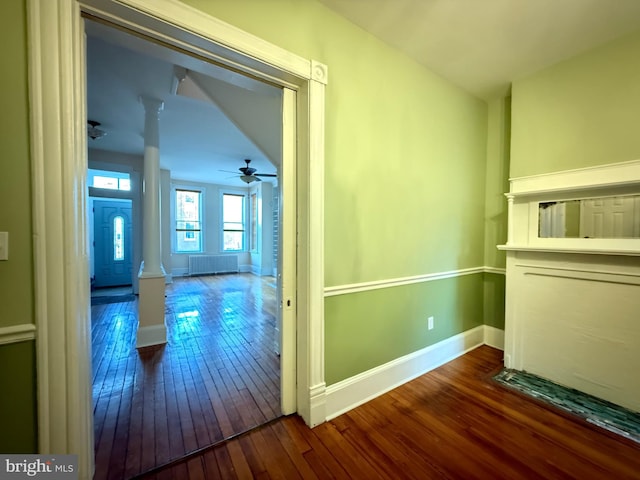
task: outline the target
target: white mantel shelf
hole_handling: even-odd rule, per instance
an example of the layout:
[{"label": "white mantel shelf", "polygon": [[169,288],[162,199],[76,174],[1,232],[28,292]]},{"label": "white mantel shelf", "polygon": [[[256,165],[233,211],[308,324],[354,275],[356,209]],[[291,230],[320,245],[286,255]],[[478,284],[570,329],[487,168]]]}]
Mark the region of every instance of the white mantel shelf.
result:
[{"label": "white mantel shelf", "polygon": [[620,256],[640,256],[640,250],[634,249],[619,249],[615,250],[607,249],[585,248],[579,248],[545,247],[522,245],[497,245],[498,249],[503,251],[512,252],[516,251],[531,252],[552,253],[585,254],[607,255]]}]

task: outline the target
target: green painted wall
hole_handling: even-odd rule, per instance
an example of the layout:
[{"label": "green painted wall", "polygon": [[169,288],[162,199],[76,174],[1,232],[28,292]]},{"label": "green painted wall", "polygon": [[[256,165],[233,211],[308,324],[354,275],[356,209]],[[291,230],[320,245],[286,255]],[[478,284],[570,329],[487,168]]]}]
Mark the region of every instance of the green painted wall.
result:
[{"label": "green painted wall", "polygon": [[484,324],[493,327],[504,330],[505,326],[505,290],[506,278],[504,274],[490,273],[483,273],[483,316]]},{"label": "green painted wall", "polygon": [[35,346],[33,341],[23,342],[5,345],[0,345],[0,383],[2,390],[0,396],[0,453],[33,453],[37,452],[35,367]]},{"label": "green painted wall", "polygon": [[[485,254],[485,178],[487,147],[487,104],[464,92],[337,15],[314,0],[264,1],[211,1],[184,0],[191,5],[299,55],[325,63],[329,68],[329,82],[326,93],[325,238],[325,286],[334,286],[482,266]],[[330,384],[463,331],[482,322],[483,275],[334,297],[326,299],[325,334],[326,381]],[[440,326],[427,336],[426,317],[434,313]]]},{"label": "green painted wall", "polygon": [[33,322],[32,244],[31,209],[28,114],[28,85],[26,57],[26,14],[24,0],[7,0],[0,3],[0,48],[3,62],[7,69],[5,74],[0,76],[0,95],[3,112],[0,116],[0,160],[2,167],[0,178],[0,231],[9,231],[9,260],[0,262],[0,303],[2,310],[0,317],[0,327]]},{"label": "green painted wall", "polygon": [[[319,60],[330,67],[326,117],[326,286],[338,285],[481,266],[485,263],[485,214],[488,105],[466,93],[359,29],[313,0],[285,0],[207,1],[187,0],[189,4],[302,56]],[[326,344],[327,378],[329,384],[483,323],[484,275],[477,275],[326,299]],[[25,0],[0,1],[1,51],[6,65],[10,65],[12,74],[1,77],[3,108],[0,127],[3,174],[0,180],[0,231],[10,231],[11,261],[0,263],[0,326],[33,322],[33,296],[25,10]],[[36,446],[33,342],[0,347],[1,370],[2,380],[13,384],[12,398],[0,404],[1,442],[10,441],[18,449],[31,452]],[[427,314],[436,316],[436,328],[429,333],[425,326]],[[357,357],[351,350],[356,343]]]},{"label": "green painted wall", "polygon": [[[2,109],[0,116],[0,163],[2,170],[0,177],[0,231],[9,231],[9,260],[0,262],[0,327],[34,323],[33,301],[31,201],[29,150],[26,12],[24,0],[4,0],[0,5],[0,50],[5,72],[0,78],[0,102]],[[0,452],[31,453],[37,449],[34,341],[0,346]]]},{"label": "green painted wall", "polygon": [[514,82],[512,90],[513,110],[511,176],[516,177],[639,159],[640,155],[640,137],[637,126],[640,107],[640,31],[553,66],[522,80]]},{"label": "green painted wall", "polygon": [[187,3],[302,56],[326,63],[329,68],[326,108],[325,238],[326,246],[325,285],[332,286],[478,266],[483,264],[483,247],[487,104],[464,92],[332,12],[314,0],[266,1],[208,1],[188,0]]},{"label": "green painted wall", "polygon": [[491,99],[488,103],[487,155],[486,170],[485,218],[484,229],[484,265],[499,268],[506,268],[506,253],[499,250],[495,246],[505,244],[507,240],[507,216],[508,212],[505,194],[509,191],[509,184],[511,125],[511,97]]},{"label": "green painted wall", "polygon": [[[407,354],[438,342],[482,324],[483,275],[470,275],[461,277],[337,296],[327,297],[325,304],[326,339],[331,341],[331,350],[327,349],[325,377],[328,385],[332,384]],[[427,318],[434,315],[434,330],[427,330]]]}]

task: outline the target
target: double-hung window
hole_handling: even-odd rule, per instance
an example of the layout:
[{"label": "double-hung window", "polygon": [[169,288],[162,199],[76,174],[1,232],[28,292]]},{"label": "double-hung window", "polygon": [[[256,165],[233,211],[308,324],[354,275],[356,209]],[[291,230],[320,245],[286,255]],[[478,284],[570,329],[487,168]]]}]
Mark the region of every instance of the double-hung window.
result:
[{"label": "double-hung window", "polygon": [[245,195],[241,194],[234,194],[224,193],[222,197],[223,240],[223,251],[243,251],[245,248],[246,225],[245,224]]},{"label": "double-hung window", "polygon": [[175,204],[175,252],[202,252],[202,227],[201,223],[202,213],[202,193],[196,190],[176,189]]}]

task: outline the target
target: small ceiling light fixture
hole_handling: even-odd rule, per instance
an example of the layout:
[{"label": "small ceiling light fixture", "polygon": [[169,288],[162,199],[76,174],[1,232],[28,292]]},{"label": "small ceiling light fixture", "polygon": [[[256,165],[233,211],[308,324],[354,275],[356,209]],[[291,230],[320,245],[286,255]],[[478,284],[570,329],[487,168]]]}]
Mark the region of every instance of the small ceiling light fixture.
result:
[{"label": "small ceiling light fixture", "polygon": [[105,131],[97,127],[101,125],[98,121],[88,120],[88,128],[87,132],[89,137],[94,140],[97,139],[101,138],[106,135]]},{"label": "small ceiling light fixture", "polygon": [[248,184],[249,184],[255,181],[260,181],[260,179],[253,175],[241,175],[240,178],[242,181]]}]

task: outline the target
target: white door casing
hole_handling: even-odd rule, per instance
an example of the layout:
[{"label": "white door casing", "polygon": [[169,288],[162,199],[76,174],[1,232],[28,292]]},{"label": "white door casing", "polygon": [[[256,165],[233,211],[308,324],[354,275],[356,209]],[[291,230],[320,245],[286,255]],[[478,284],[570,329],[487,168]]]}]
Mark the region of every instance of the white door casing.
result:
[{"label": "white door casing", "polygon": [[35,308],[37,362],[39,451],[43,453],[74,453],[79,455],[79,478],[91,478],[93,469],[93,435],[90,372],[90,319],[87,221],[86,92],[83,14],[107,21],[294,90],[296,127],[295,140],[296,177],[295,182],[297,229],[290,229],[289,249],[295,249],[295,279],[290,279],[287,287],[291,301],[291,316],[283,318],[283,322],[295,323],[295,332],[283,333],[283,351],[296,353],[295,363],[287,367],[297,378],[296,402],[283,397],[283,410],[288,411],[294,408],[311,427],[325,420],[323,257],[324,137],[324,94],[328,68],[320,63],[304,59],[174,0],[28,0],[30,126],[33,204]]}]

